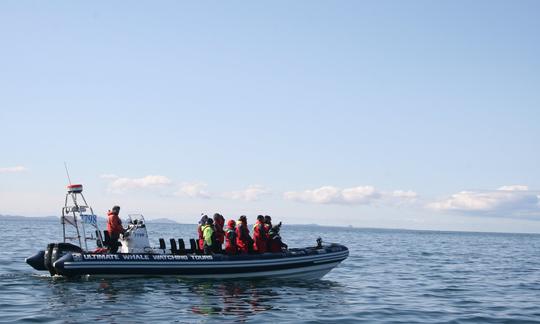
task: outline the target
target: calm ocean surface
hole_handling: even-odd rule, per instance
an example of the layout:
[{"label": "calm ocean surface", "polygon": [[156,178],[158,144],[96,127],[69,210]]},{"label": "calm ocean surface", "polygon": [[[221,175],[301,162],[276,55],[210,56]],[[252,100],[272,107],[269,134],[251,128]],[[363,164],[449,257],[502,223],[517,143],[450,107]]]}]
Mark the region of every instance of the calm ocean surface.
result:
[{"label": "calm ocean surface", "polygon": [[[313,282],[260,281],[192,281],[158,277],[148,278],[106,279],[90,278],[74,280],[50,277],[34,270],[24,263],[24,258],[45,247],[48,242],[59,241],[61,237],[61,225],[50,221],[0,221],[2,232],[0,260],[0,322],[137,322],[338,322],[463,323],[489,322],[494,323],[540,322],[540,235],[411,231],[295,226],[283,226],[282,235],[291,248],[313,245],[318,236],[329,242],[338,242],[350,247],[350,257],[321,280]],[[155,246],[159,237],[195,237],[196,229],[194,225],[149,224],[149,235]]]}]

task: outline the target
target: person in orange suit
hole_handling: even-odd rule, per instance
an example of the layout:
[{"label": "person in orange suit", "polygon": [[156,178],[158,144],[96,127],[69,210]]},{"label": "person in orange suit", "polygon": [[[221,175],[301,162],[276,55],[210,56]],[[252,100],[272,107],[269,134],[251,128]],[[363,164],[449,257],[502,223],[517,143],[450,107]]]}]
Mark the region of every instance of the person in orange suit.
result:
[{"label": "person in orange suit", "polygon": [[239,254],[240,253],[248,253],[252,251],[253,247],[253,240],[250,235],[249,230],[247,223],[247,218],[245,215],[241,215],[236,225],[236,241]]},{"label": "person in orange suit", "polygon": [[216,213],[213,217],[214,223],[214,231],[216,240],[217,252],[218,253],[222,252],[222,247],[225,239],[225,235],[224,228],[223,230],[225,220],[223,216],[220,214]]},{"label": "person in orange suit", "polygon": [[268,245],[268,234],[265,225],[265,220],[263,215],[258,215],[256,223],[253,228],[254,233],[253,236],[254,243],[253,244],[254,251],[260,253],[265,253],[267,249]]},{"label": "person in orange suit", "polygon": [[110,236],[109,247],[109,253],[117,253],[118,248],[120,244],[118,242],[119,236],[125,231],[122,225],[121,219],[119,217],[120,207],[115,205],[112,209],[108,211],[107,230]]}]

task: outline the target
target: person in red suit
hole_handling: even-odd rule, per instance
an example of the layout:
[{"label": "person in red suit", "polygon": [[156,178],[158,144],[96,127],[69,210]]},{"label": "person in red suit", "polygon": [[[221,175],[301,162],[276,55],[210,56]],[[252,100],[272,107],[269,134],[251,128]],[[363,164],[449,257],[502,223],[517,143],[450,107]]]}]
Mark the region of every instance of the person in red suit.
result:
[{"label": "person in red suit", "polygon": [[108,211],[107,230],[110,236],[109,247],[109,253],[116,253],[120,244],[118,242],[119,236],[125,231],[122,225],[121,219],[119,217],[120,207],[115,205],[112,209]]},{"label": "person in red suit", "polygon": [[222,251],[222,247],[225,239],[225,235],[224,228],[223,230],[225,220],[223,216],[220,214],[216,213],[213,217],[214,223],[214,231],[216,239],[216,244],[218,252],[216,253],[220,253]]},{"label": "person in red suit", "polygon": [[288,246],[284,243],[283,242],[281,237],[279,233],[280,231],[281,226],[281,222],[277,225],[273,226],[269,233],[269,252],[276,253],[282,252],[285,250],[287,250]]},{"label": "person in red suit", "polygon": [[248,253],[252,251],[253,240],[250,235],[247,223],[247,216],[241,215],[236,225],[236,243],[239,253]]},{"label": "person in red suit", "polygon": [[260,253],[265,253],[267,249],[268,245],[268,234],[265,225],[265,220],[263,215],[258,215],[256,223],[253,228],[254,233],[253,236],[254,243],[253,244],[254,251]]},{"label": "person in red suit", "polygon": [[226,253],[230,255],[234,255],[238,253],[237,243],[236,236],[237,238],[236,231],[236,223],[234,220],[230,219],[227,223],[227,227],[225,230],[225,235],[226,245],[225,249]]}]

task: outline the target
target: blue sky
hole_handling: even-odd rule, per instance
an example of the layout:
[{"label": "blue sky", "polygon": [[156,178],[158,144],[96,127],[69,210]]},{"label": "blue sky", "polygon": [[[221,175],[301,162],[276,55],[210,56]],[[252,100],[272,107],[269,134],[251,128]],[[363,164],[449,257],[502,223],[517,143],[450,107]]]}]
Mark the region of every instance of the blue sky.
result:
[{"label": "blue sky", "polygon": [[44,2],[8,1],[0,3],[0,151],[0,214],[48,215],[60,212],[66,181],[62,162],[67,161],[74,181],[84,183],[86,195],[101,215],[114,204],[121,204],[125,212],[141,212],[150,217],[167,217],[193,223],[201,212],[221,212],[227,217],[264,213],[290,223],[351,224],[358,226],[432,229],[540,232],[540,145],[540,4],[535,1],[375,1],[217,2]]}]

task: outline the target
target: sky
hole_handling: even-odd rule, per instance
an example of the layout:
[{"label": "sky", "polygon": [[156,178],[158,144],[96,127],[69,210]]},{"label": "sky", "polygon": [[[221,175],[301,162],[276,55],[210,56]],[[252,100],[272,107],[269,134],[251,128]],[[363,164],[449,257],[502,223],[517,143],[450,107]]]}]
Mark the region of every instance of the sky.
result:
[{"label": "sky", "polygon": [[141,213],[150,218],[167,217],[181,222],[195,223],[202,213],[220,212],[227,218],[267,214],[286,223],[391,228],[518,232],[540,232],[540,2],[536,1],[169,1],[90,1],[1,1],[0,10],[0,214],[35,216],[58,215],[63,205],[67,180],[63,162],[67,163],[73,183],[85,184],[85,196],[100,216],[114,205],[122,205],[122,214]]}]

